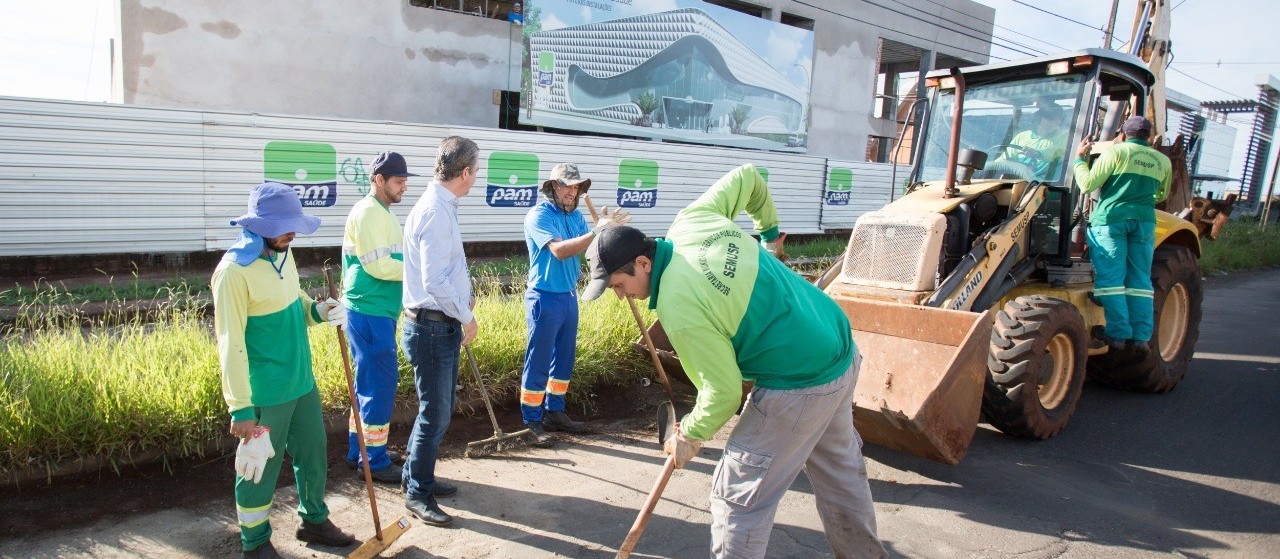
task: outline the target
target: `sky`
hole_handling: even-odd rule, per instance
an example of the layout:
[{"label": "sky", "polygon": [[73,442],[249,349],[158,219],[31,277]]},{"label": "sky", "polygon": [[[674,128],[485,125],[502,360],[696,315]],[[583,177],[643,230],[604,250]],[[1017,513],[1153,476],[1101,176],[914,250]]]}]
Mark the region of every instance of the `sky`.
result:
[{"label": "sky", "polygon": [[[115,0],[0,0],[0,77],[0,95],[106,102],[110,99],[110,39],[115,29]],[[1260,74],[1280,77],[1280,54],[1270,41],[1280,20],[1280,3],[1269,0],[1170,0],[1173,7],[1171,29],[1174,61],[1168,74],[1168,86],[1203,101],[1257,97],[1256,77]],[[994,58],[1015,59],[1051,52],[1101,46],[1111,3],[1107,0],[976,0],[996,9]],[[1231,174],[1238,177],[1252,122],[1250,115],[1234,115],[1228,121],[1239,130]],[[1137,0],[1120,0],[1116,28],[1116,36],[1127,41]],[[785,37],[770,41],[776,46],[761,55],[775,63],[794,47]],[[645,4],[690,5],[692,0],[644,0]],[[930,10],[942,2],[935,0],[915,0],[914,5]],[[1050,15],[1046,11],[1069,17],[1080,24]],[[576,18],[590,16],[579,9]],[[963,17],[947,14],[963,24]]]}]

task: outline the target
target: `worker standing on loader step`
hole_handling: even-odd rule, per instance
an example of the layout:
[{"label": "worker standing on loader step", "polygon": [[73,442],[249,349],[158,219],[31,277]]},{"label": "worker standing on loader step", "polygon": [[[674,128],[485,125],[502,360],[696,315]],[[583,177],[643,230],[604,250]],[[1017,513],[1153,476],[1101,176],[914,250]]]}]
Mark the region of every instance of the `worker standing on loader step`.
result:
[{"label": "worker standing on loader step", "polygon": [[329,510],[324,501],[327,472],[326,438],[320,398],[316,386],[306,327],[324,322],[338,327],[346,323],[346,310],[335,299],[315,302],[303,292],[289,246],[297,234],[313,234],[321,220],[305,214],[294,188],[269,181],[254,187],[249,196],[249,213],[230,222],[243,228],[236,243],[228,250],[212,276],[215,330],[222,374],[223,393],[231,415],[230,433],[242,439],[237,451],[235,497],[244,557],[279,557],[270,543],[272,530],[268,520],[276,484],[286,449],[291,457],[299,500],[298,512],[303,522],[295,534],[299,540],[340,548],[352,544],[355,538],[336,527],[329,519]]},{"label": "worker standing on loader step", "polygon": [[1133,116],[1123,123],[1120,141],[1101,154],[1091,166],[1088,160],[1093,144],[1086,138],[1080,143],[1074,167],[1075,180],[1085,194],[1099,189],[1100,199],[1090,215],[1087,240],[1096,275],[1094,294],[1103,306],[1106,322],[1104,341],[1114,349],[1146,352],[1153,330],[1153,292],[1150,275],[1154,248],[1156,219],[1154,204],[1168,197],[1171,181],[1171,161],[1148,144],[1153,124],[1142,116]]},{"label": "worker standing on loader step", "polygon": [[523,422],[531,430],[539,447],[552,444],[545,431],[582,432],[585,427],[583,422],[572,420],[565,411],[565,397],[573,372],[578,321],[577,283],[581,273],[580,256],[600,231],[630,221],[625,211],[607,212],[592,229],[578,208],[579,199],[590,187],[591,179],[581,177],[576,163],[562,163],[554,166],[548,179],[542,183],[541,192],[546,199],[531,209],[524,219],[524,234],[530,258],[525,304],[528,334],[520,395],[520,405]]},{"label": "worker standing on loader step", "polygon": [[[407,187],[407,177],[417,175],[408,172],[405,159],[399,153],[388,151],[378,155],[368,169],[372,187],[369,194],[354,205],[346,220],[342,251],[344,295],[341,301],[348,312],[347,335],[355,367],[354,384],[362,421],[372,480],[395,485],[401,483],[402,471],[387,449],[392,411],[399,378],[396,338],[396,322],[402,310],[403,250],[403,232],[397,217],[389,209],[391,205],[400,202]],[[349,439],[348,462],[359,468],[360,449],[353,411],[349,419]]]},{"label": "worker standing on loader step", "polygon": [[472,310],[474,303],[458,220],[459,199],[468,194],[476,181],[479,161],[479,148],[473,140],[451,135],[442,140],[437,150],[434,178],[406,218],[403,302],[405,306],[401,345],[413,369],[419,399],[418,414],[408,443],[408,457],[403,473],[407,510],[429,525],[448,526],[454,519],[439,507],[436,498],[453,496],[459,488],[436,477],[435,471],[440,445],[448,429],[455,403],[461,347],[470,343],[477,336],[478,326]]},{"label": "worker standing on loader step", "polygon": [[[733,415],[740,402],[743,378],[756,381],[714,473],[711,495],[711,553],[712,557],[764,558],[778,503],[803,467],[812,483],[827,540],[837,558],[883,557],[887,554],[876,534],[875,514],[859,438],[852,421],[852,402],[861,359],[851,336],[850,323],[841,308],[825,294],[775,258],[783,250],[776,209],[761,173],[751,164],[729,172],[676,217],[666,238],[647,238],[639,230],[624,226],[603,231],[587,250],[592,276],[582,298],[591,301],[610,288],[620,297],[649,298],[698,393],[694,409],[679,422],[676,433],[666,441],[665,450],[681,468]],[[745,209],[762,238],[759,246],[732,220]]]}]

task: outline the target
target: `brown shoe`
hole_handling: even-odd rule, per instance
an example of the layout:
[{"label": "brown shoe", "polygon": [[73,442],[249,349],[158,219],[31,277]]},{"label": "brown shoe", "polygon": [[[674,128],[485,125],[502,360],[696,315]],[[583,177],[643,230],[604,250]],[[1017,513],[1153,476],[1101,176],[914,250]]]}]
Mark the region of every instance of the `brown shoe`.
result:
[{"label": "brown shoe", "polygon": [[296,533],[297,539],[305,542],[318,544],[331,547],[345,547],[354,543],[355,539],[352,534],[344,532],[333,524],[331,520],[327,519],[323,522],[318,524],[311,523],[304,520]]}]

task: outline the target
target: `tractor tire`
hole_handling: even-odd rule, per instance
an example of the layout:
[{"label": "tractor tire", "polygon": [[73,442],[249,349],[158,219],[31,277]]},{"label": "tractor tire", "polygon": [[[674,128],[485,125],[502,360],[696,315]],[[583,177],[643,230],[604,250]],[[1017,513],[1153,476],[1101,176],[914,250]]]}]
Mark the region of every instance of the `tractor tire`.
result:
[{"label": "tractor tire", "polygon": [[1006,303],[997,315],[992,332],[988,360],[989,373],[986,380],[982,406],[983,414],[992,425],[1008,435],[1025,438],[1046,439],[1054,436],[1065,427],[1079,400],[1084,380],[1087,355],[1087,337],[1082,314],[1069,302],[1041,295],[1018,297]]},{"label": "tractor tire", "polygon": [[1161,246],[1154,251],[1152,269],[1152,282],[1154,294],[1154,334],[1148,346],[1149,351],[1137,355],[1122,353],[1115,355],[1110,352],[1090,358],[1088,369],[1090,378],[1113,387],[1147,393],[1164,393],[1174,389],[1185,376],[1197,342],[1202,314],[1203,285],[1198,261],[1190,249],[1180,246]]}]

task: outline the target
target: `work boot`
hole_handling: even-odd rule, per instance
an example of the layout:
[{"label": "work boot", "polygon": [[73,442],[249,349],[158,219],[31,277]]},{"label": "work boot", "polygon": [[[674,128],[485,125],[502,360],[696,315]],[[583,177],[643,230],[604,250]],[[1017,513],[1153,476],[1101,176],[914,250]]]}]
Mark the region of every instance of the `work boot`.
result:
[{"label": "work boot", "polygon": [[444,512],[439,506],[433,497],[429,497],[425,500],[418,500],[410,498],[406,498],[405,507],[411,514],[427,524],[441,527],[450,525],[453,520],[452,516]]},{"label": "work boot", "polygon": [[[371,470],[371,477],[373,481],[386,484],[392,485],[401,483],[402,479],[402,468],[394,463],[384,468],[375,470]],[[357,477],[363,478],[363,467],[356,470]]]},{"label": "work boot", "polygon": [[243,552],[243,558],[248,559],[282,559],[282,556],[277,552],[269,541],[268,541],[257,548]]},{"label": "work boot", "polygon": [[318,524],[314,524],[304,520],[296,533],[297,539],[305,542],[318,544],[331,547],[344,547],[353,544],[356,540],[352,534],[344,532],[333,524],[331,520],[327,519],[323,522]]},{"label": "work boot", "polygon": [[1106,334],[1104,328],[1100,327],[1095,327],[1092,331],[1092,337],[1100,341],[1108,347],[1110,351],[1119,352],[1128,350],[1130,347],[1127,340],[1114,338]]},{"label": "work boot", "polygon": [[548,435],[546,430],[542,421],[526,423],[526,427],[531,433],[532,445],[539,448],[549,448],[554,446],[554,441],[550,435]]},{"label": "work boot", "polygon": [[1126,350],[1134,354],[1143,358],[1147,357],[1151,352],[1148,342],[1132,339],[1126,340]]},{"label": "work boot", "polygon": [[585,423],[572,420],[564,411],[549,411],[544,417],[543,423],[546,430],[551,431],[559,431],[573,433],[579,433],[585,430]]}]

